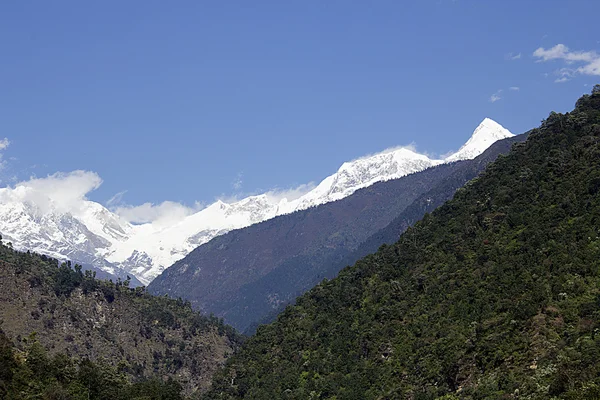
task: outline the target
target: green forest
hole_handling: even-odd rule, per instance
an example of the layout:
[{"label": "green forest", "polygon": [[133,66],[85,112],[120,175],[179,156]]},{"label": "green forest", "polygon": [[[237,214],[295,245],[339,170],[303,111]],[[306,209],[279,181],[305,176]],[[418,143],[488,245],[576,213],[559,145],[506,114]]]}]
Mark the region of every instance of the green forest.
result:
[{"label": "green forest", "polygon": [[206,317],[193,310],[188,302],[148,294],[144,287],[130,288],[128,280],[114,282],[95,279],[95,274],[69,262],[63,262],[41,255],[16,251],[9,244],[0,246],[0,296],[2,304],[0,311],[0,399],[88,400],[153,399],[169,400],[186,398],[206,388],[215,369],[222,363],[222,359],[235,351],[242,338],[235,330],[213,316]]},{"label": "green forest", "polygon": [[76,360],[63,354],[49,355],[47,351],[36,339],[34,333],[24,341],[28,344],[24,350],[17,350],[10,340],[0,330],[0,395],[2,399],[9,400],[31,399],[64,400],[110,399],[119,400],[141,399],[148,400],[176,400],[183,399],[181,385],[172,379],[166,381],[151,379],[130,383],[125,373],[105,362],[96,363],[87,359]]},{"label": "green forest", "polygon": [[216,377],[206,399],[461,399],[600,399],[600,163],[600,85],[592,93],[579,99],[574,110],[566,114],[551,113],[524,143],[515,144],[509,155],[501,156],[477,178],[458,190],[453,199],[407,230],[396,244],[385,246],[342,271],[336,279],[322,282],[286,309],[273,324],[261,326]]}]

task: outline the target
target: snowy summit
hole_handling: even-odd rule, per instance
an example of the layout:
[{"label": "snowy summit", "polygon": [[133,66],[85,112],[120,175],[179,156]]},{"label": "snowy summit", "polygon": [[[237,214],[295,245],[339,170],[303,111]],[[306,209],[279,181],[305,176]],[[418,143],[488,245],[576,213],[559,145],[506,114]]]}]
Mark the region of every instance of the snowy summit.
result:
[{"label": "snowy summit", "polygon": [[439,164],[475,158],[495,142],[514,135],[493,120],[485,118],[470,138],[457,152],[442,160],[430,158],[406,148],[393,149],[345,163],[337,171],[307,193],[295,199],[278,198],[268,193],[250,197],[231,203],[219,201],[175,223],[157,226],[152,223],[133,225],[100,204],[83,198],[79,207],[74,211],[61,205],[62,199],[55,199],[48,192],[38,191],[33,187],[0,188],[0,232],[6,242],[11,242],[16,249],[29,250],[61,259],[67,258],[96,267],[121,277],[131,274],[146,285],[164,270],[196,248],[212,239],[233,229],[242,228],[278,216],[347,197],[357,190],[381,181],[396,179]]}]

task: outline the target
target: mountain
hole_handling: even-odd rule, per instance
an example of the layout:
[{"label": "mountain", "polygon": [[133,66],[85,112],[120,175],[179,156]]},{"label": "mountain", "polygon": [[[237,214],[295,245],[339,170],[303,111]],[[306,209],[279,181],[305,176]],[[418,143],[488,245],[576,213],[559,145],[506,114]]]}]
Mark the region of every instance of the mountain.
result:
[{"label": "mountain", "polygon": [[445,159],[446,162],[451,162],[461,160],[472,159],[482,153],[482,149],[486,149],[497,141],[512,136],[511,132],[506,129],[496,122],[486,117],[476,129],[470,139],[455,153]]},{"label": "mountain", "polygon": [[[206,390],[213,373],[239,345],[240,339],[234,330],[213,317],[205,317],[192,310],[189,303],[149,295],[143,288],[128,288],[128,281],[114,283],[96,279],[91,272],[84,272],[77,266],[71,268],[69,263],[58,264],[56,260],[30,252],[22,253],[14,250],[8,246],[0,245],[0,344],[8,340],[14,353],[21,354],[17,363],[29,354],[33,343],[37,343],[36,358],[26,359],[27,365],[21,365],[26,370],[31,367],[35,376],[22,376],[12,383],[18,386],[40,379],[40,384],[52,391],[57,382],[44,378],[48,368],[36,369],[31,360],[39,363],[54,359],[53,368],[64,368],[68,358],[71,365],[58,380],[62,386],[65,379],[72,379],[82,367],[91,368],[89,362],[100,364],[98,374],[106,374],[119,382],[173,379],[185,394]],[[20,396],[6,397],[1,394],[8,388],[3,376],[2,362],[7,360],[0,355],[0,398],[43,398],[54,399],[88,398],[89,394],[80,396],[66,395],[50,394],[40,395],[40,387],[25,384],[25,388],[17,390]],[[90,384],[102,386],[101,378],[92,376]],[[91,398],[117,398],[106,395]],[[115,390],[115,388],[98,388],[98,390]]]},{"label": "mountain", "polygon": [[525,143],[515,145],[509,154],[488,165],[484,173],[456,192],[452,199],[407,230],[395,244],[386,246],[342,271],[335,279],[320,283],[284,311],[273,324],[260,327],[216,377],[206,399],[275,398],[368,399],[600,399],[600,310],[600,267],[600,90],[579,99],[574,110],[566,114],[551,113],[538,129],[533,129]]},{"label": "mountain", "polygon": [[127,275],[134,276],[144,284],[148,284],[166,268],[184,257],[197,247],[228,231],[241,228],[282,215],[347,197],[357,190],[378,182],[398,178],[440,164],[477,156],[498,139],[513,136],[506,129],[486,118],[459,152],[443,160],[434,160],[406,148],[394,149],[343,164],[336,173],[324,179],[318,186],[298,198],[287,198],[275,193],[267,193],[246,198],[229,204],[219,200],[205,208],[174,223],[150,223],[133,225],[100,204],[85,199],[74,206],[63,198],[55,198],[52,190],[43,190],[22,184],[14,188],[0,188],[0,233],[18,249],[30,250],[56,258],[74,260],[82,264],[99,269],[118,278],[125,279]]},{"label": "mountain", "polygon": [[[396,179],[375,183],[339,200],[281,216],[217,237],[196,249],[165,271],[147,287],[151,293],[184,298],[206,313],[213,313],[242,332],[251,333],[253,326],[325,278],[332,278],[344,267],[360,258],[370,237],[389,226],[417,201],[426,195],[428,200],[427,208],[419,208],[411,214],[414,219],[402,226],[402,230],[451,197],[454,191],[476,176],[487,164],[503,152],[507,152],[513,143],[524,140],[526,136],[517,136],[497,142],[475,159],[440,165]],[[390,165],[369,159],[368,165]],[[397,157],[397,153],[388,153],[377,157]],[[367,251],[375,251],[384,241]],[[371,172],[377,168],[360,168]]]},{"label": "mountain", "polygon": [[[21,186],[14,189],[4,188],[0,189],[0,230],[5,242],[9,242],[15,248],[25,251],[29,250],[62,260],[70,259],[75,260],[89,269],[97,271],[99,277],[126,280],[128,272],[105,260],[102,255],[111,245],[112,241],[126,239],[131,231],[131,226],[98,203],[86,201],[80,212],[65,212],[61,205],[49,198],[43,198],[39,201],[29,201],[31,197],[36,195],[31,188]],[[135,286],[141,283],[134,278]]]},{"label": "mountain", "polygon": [[494,161],[498,156],[508,153],[514,144],[524,142],[530,133],[526,133],[497,141],[483,153],[469,162],[459,163],[460,167],[453,170],[449,175],[438,181],[432,189],[422,194],[396,217],[384,228],[376,232],[367,239],[353,252],[347,256],[337,265],[331,267],[334,271],[339,271],[345,266],[354,264],[358,260],[377,251],[379,247],[385,244],[390,245],[396,243],[403,232],[422,218],[425,214],[430,213],[453,197],[455,192],[480,174],[490,162]]}]

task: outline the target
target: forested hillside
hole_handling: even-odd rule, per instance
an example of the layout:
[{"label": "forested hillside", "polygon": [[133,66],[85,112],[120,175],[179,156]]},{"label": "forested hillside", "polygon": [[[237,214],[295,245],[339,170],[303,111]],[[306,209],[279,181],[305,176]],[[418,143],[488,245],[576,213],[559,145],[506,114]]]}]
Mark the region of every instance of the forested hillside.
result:
[{"label": "forested hillside", "polygon": [[62,354],[51,355],[39,342],[33,333],[23,341],[24,345],[19,350],[0,329],[0,398],[7,400],[33,399],[80,400],[96,399],[117,400],[182,400],[182,386],[171,378],[166,381],[157,378],[130,382],[120,366],[116,367],[104,361],[94,362],[88,359],[78,359]]},{"label": "forested hillside", "polygon": [[322,282],[285,310],[272,325],[262,326],[216,378],[207,399],[249,398],[254,399],[454,399],[459,398],[600,399],[600,171],[600,86],[596,86],[593,93],[578,100],[574,110],[566,114],[551,113],[538,129],[532,130],[526,143],[515,146],[510,154],[489,165],[482,175],[457,192],[454,198],[405,232],[397,243],[383,248],[342,271],[336,279]]},{"label": "forested hillside", "polygon": [[327,277],[336,275],[343,267],[354,264],[358,260],[369,254],[376,252],[382,244],[394,244],[403,232],[419,220],[426,214],[431,212],[452,198],[455,192],[481,173],[489,163],[493,161],[500,155],[508,153],[514,144],[524,142],[529,134],[525,133],[520,135],[498,141],[483,153],[474,159],[459,163],[455,166],[450,174],[439,181],[428,191],[422,194],[386,226],[372,235],[359,245],[357,249],[345,257],[337,264],[329,266]]},{"label": "forested hillside", "polygon": [[[56,260],[35,254],[15,251],[10,246],[0,245],[0,328],[2,332],[4,372],[1,388],[8,398],[77,398],[110,399],[115,390],[122,394],[127,382],[142,382],[152,380],[149,384],[161,386],[168,377],[174,381],[168,384],[171,391],[181,388],[183,396],[206,389],[214,372],[238,346],[240,338],[233,329],[214,317],[205,317],[192,310],[190,304],[182,301],[148,295],[143,287],[130,288],[127,281],[110,282],[96,279],[91,271],[82,271],[80,266],[68,263],[58,264]],[[92,378],[80,378],[86,368],[91,369],[97,378],[109,382],[101,388],[78,388],[81,383]],[[72,397],[51,397],[53,392],[68,394]],[[31,354],[40,358],[36,365],[31,364]],[[112,390],[106,386],[117,385]]]}]

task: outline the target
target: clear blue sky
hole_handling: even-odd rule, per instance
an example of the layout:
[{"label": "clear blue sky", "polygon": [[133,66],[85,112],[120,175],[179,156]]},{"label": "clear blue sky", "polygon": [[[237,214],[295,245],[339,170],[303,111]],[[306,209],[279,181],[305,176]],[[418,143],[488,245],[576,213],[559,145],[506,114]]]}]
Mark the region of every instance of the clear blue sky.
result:
[{"label": "clear blue sky", "polygon": [[[375,1],[223,1],[23,1],[0,3],[0,135],[12,142],[4,152],[3,186],[14,176],[20,179],[81,169],[97,172],[105,182],[88,197],[101,202],[126,189],[125,202],[133,204],[171,200],[187,203],[212,201],[218,196],[288,187],[321,179],[335,171],[345,161],[394,146],[415,142],[418,150],[441,154],[460,146],[484,117],[491,117],[517,134],[537,125],[551,110],[569,111],[578,97],[600,81],[600,76],[571,71],[568,82],[556,83],[561,68],[578,68],[559,59],[538,63],[532,52],[564,43],[573,51],[600,52],[599,1],[474,1],[461,0]],[[240,175],[242,186],[232,187]],[[496,92],[500,100],[489,101]]]}]

